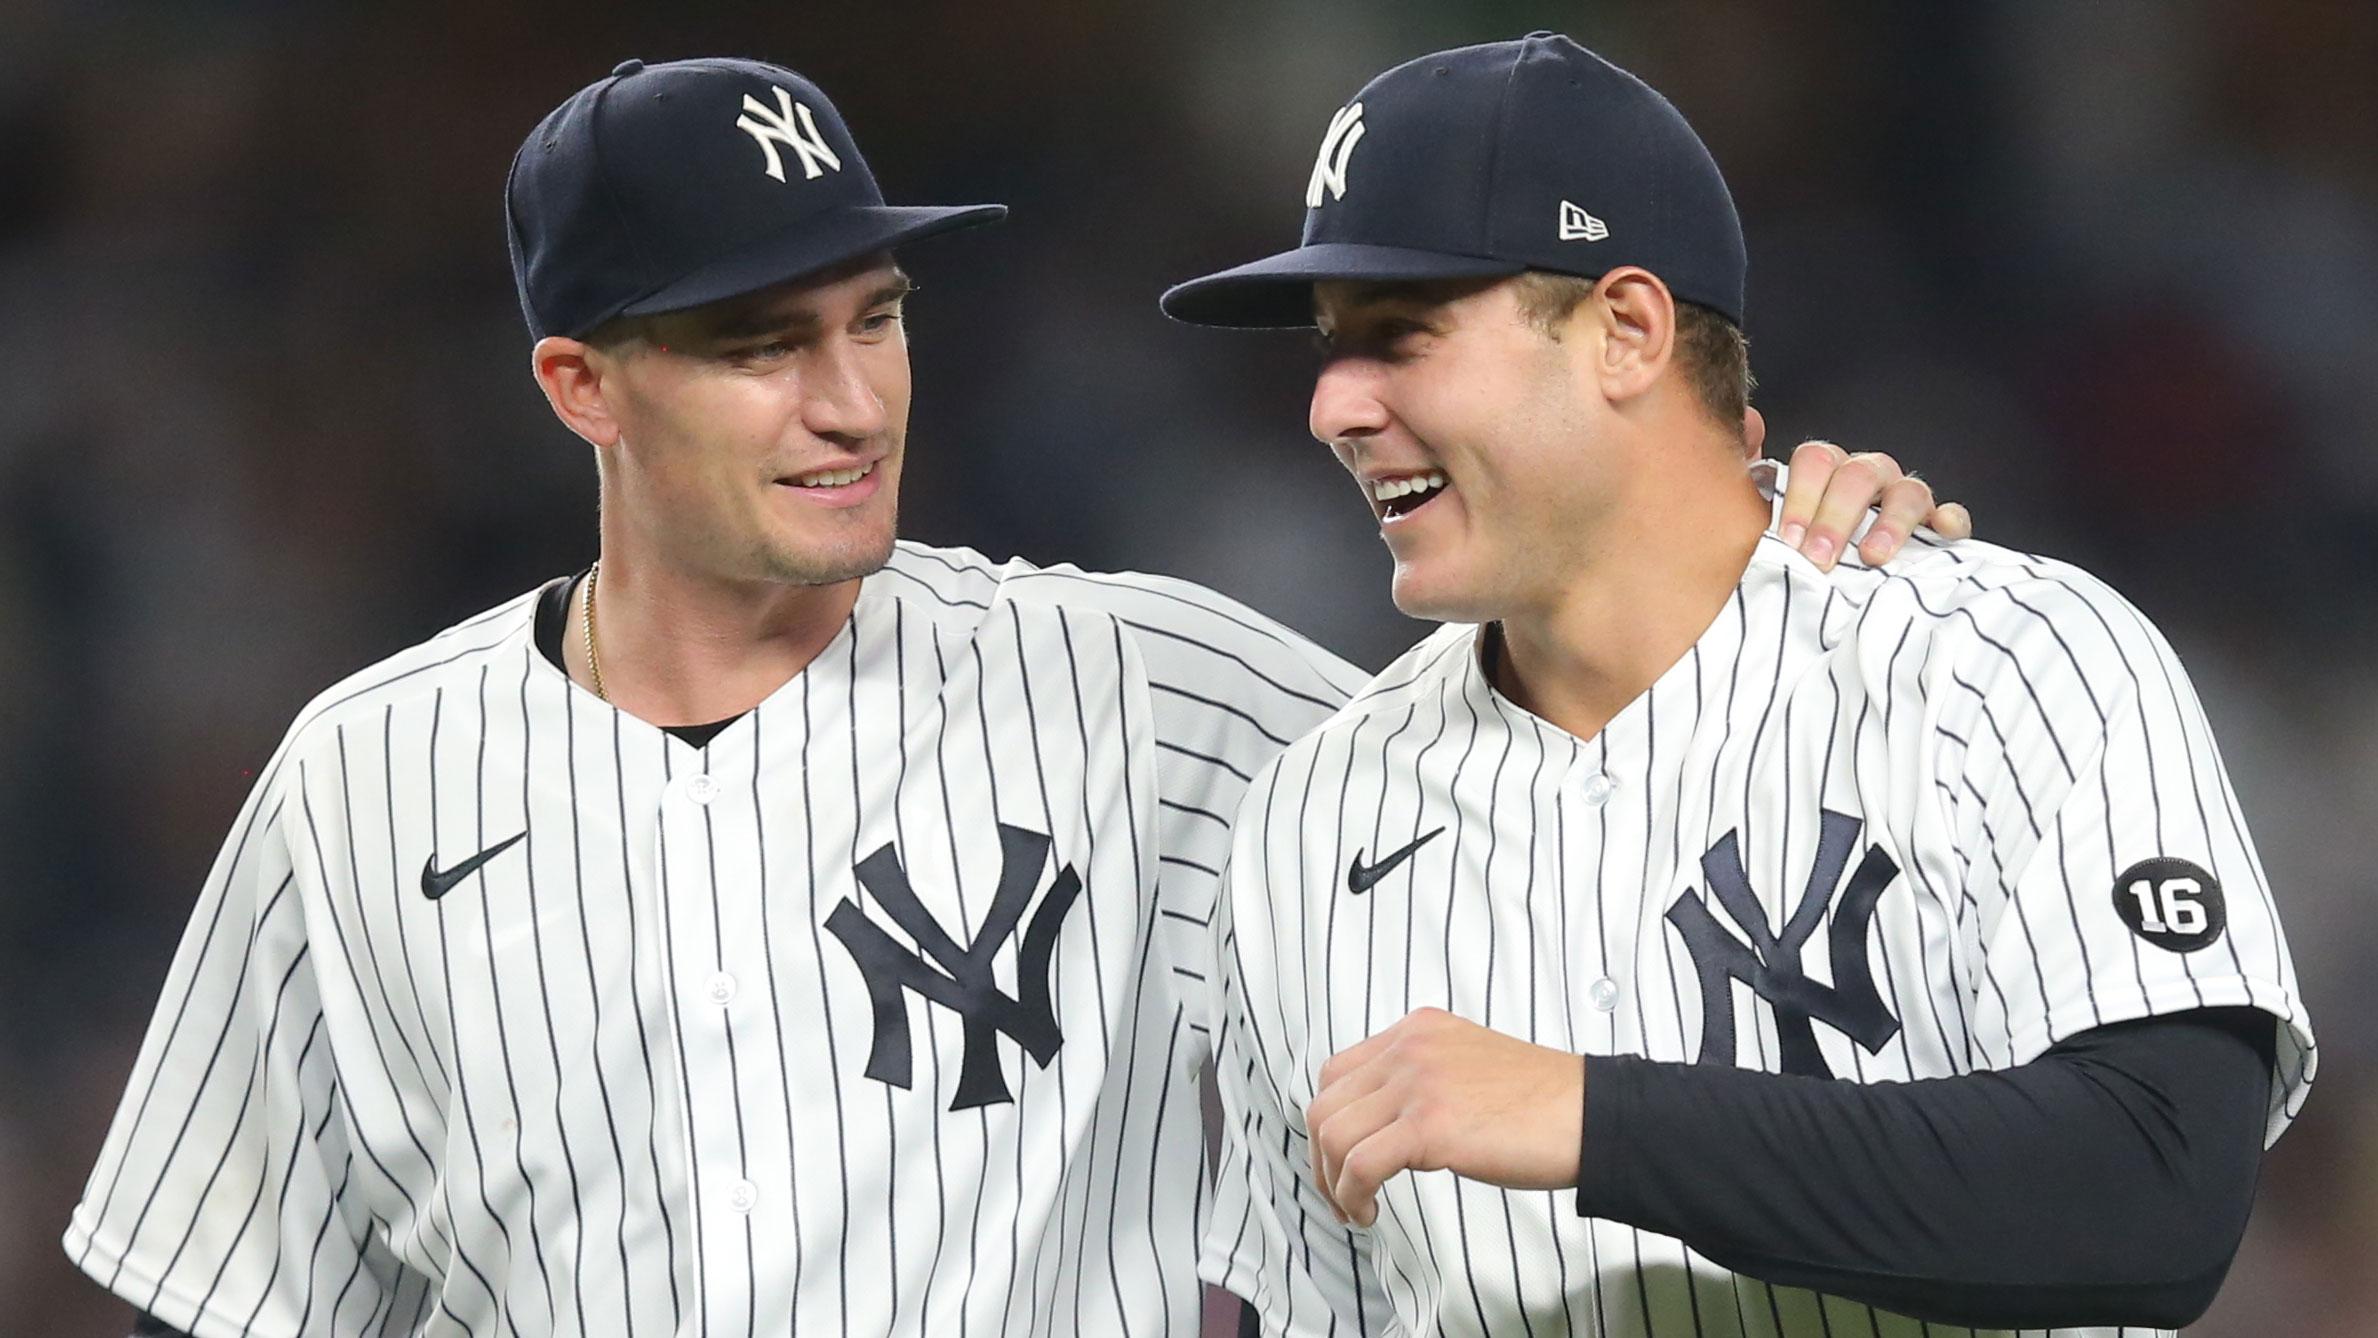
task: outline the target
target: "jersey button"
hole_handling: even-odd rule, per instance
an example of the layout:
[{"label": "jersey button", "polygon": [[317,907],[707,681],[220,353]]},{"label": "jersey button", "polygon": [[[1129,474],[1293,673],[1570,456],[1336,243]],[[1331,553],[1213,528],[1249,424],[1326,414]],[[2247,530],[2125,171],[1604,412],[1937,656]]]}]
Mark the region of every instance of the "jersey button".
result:
[{"label": "jersey button", "polygon": [[1620,998],[1622,988],[1613,980],[1606,977],[1595,980],[1589,988],[1588,995],[1594,1007],[1599,1011],[1608,1012],[1615,1010]]},{"label": "jersey button", "polygon": [[732,1002],[737,993],[737,985],[735,979],[728,973],[720,972],[713,975],[708,982],[706,994],[709,1000],[716,1005],[725,1006]]},{"label": "jersey button", "polygon": [[720,794],[720,786],[713,778],[706,774],[697,774],[686,779],[683,783],[683,792],[687,798],[699,805],[708,805]]},{"label": "jersey button", "polygon": [[755,1208],[758,1200],[758,1191],[756,1186],[747,1180],[738,1180],[729,1188],[728,1203],[732,1210],[739,1214],[748,1214]]},{"label": "jersey button", "polygon": [[1617,787],[1617,781],[1604,772],[1596,772],[1586,778],[1579,787],[1579,795],[1588,806],[1600,807],[1611,798]]}]

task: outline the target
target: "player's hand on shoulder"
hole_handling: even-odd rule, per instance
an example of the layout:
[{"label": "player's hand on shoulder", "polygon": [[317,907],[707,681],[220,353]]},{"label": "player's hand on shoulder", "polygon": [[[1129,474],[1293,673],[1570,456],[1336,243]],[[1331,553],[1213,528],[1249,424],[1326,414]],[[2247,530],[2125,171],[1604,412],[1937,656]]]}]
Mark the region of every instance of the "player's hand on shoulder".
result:
[{"label": "player's hand on shoulder", "polygon": [[1850,453],[1832,443],[1811,439],[1793,451],[1778,535],[1827,571],[1839,560],[1850,536],[1871,508],[1879,513],[1858,546],[1859,558],[1869,565],[1880,565],[1895,556],[1919,524],[1950,540],[1970,538],[1973,524],[1966,508],[1957,502],[1938,503],[1928,483],[1902,469],[1892,456],[1880,452]]},{"label": "player's hand on shoulder", "polygon": [[1307,1116],[1315,1183],[1343,1221],[1367,1227],[1376,1219],[1376,1196],[1383,1183],[1404,1170],[1452,1170],[1457,1174],[1514,1190],[1573,1187],[1579,1175],[1585,1077],[1582,1057],[1498,1033],[1440,1009],[1424,1008],[1326,1062]]}]

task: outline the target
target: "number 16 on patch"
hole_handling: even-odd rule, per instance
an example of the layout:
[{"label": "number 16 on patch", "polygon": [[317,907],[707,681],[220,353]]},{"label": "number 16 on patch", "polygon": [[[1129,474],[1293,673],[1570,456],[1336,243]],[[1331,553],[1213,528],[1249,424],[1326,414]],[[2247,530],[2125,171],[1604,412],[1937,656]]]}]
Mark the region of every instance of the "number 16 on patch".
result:
[{"label": "number 16 on patch", "polygon": [[2225,901],[2218,882],[2207,871],[2189,861],[2157,857],[2134,865],[2118,876],[2114,890],[2115,909],[2134,934],[2157,947],[2180,953],[2197,951],[2218,940],[2226,925]]}]

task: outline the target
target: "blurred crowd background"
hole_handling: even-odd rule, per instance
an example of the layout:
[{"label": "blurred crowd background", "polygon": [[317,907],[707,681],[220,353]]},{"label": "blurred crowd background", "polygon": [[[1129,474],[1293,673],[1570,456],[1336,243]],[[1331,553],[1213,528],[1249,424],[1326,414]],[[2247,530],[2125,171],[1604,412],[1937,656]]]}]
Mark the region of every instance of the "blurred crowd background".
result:
[{"label": "blurred crowd background", "polygon": [[2206,702],[2287,920],[2324,1056],[2307,1114],[2268,1159],[2249,1239],[2203,1336],[2378,1333],[2378,971],[2378,657],[2378,55],[2378,7],[2341,0],[1963,3],[1200,0],[891,0],[825,5],[526,6],[475,0],[0,1],[0,1069],[0,1335],[121,1334],[124,1311],[69,1268],[55,1243],[123,1084],[193,895],[251,778],[298,706],[337,677],[592,557],[592,462],[534,392],[505,257],[499,194],[512,149],[546,109],[623,58],[751,53],[801,68],[836,98],[895,202],[1010,202],[1011,222],[918,251],[907,534],[1050,562],[1162,570],[1216,584],[1374,667],[1424,631],[1393,612],[1368,512],[1302,426],[1314,356],[1297,336],[1231,337],[1169,325],[1153,306],[1164,284],[1293,240],[1312,151],[1331,111],[1375,70],[1430,49],[1560,27],[1642,74],[1687,111],[1733,182],[1753,255],[1749,329],[1773,451],[1808,435],[1891,452],[1973,507],[1985,538],[2080,560],[2135,598],[2176,643]]}]

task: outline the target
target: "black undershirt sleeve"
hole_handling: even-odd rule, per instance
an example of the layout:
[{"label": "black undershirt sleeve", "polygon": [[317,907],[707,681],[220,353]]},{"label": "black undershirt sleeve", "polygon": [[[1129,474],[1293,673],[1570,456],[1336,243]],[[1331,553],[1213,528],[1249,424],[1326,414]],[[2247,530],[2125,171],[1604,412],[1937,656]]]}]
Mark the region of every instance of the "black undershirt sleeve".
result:
[{"label": "black undershirt sleeve", "polygon": [[2180,1326],[2202,1315],[2219,1288],[2243,1233],[2260,1164],[2276,1035],[2273,1017],[2248,1008],[2202,1009],[2090,1030],[2013,1069],[1926,1080],[1864,1084],[1626,1057],[1589,1058],[1578,1211],[1676,1237],[1722,1266],[1770,1283],[1825,1292],[1932,1322],[1998,1328],[2115,1325]]}]

